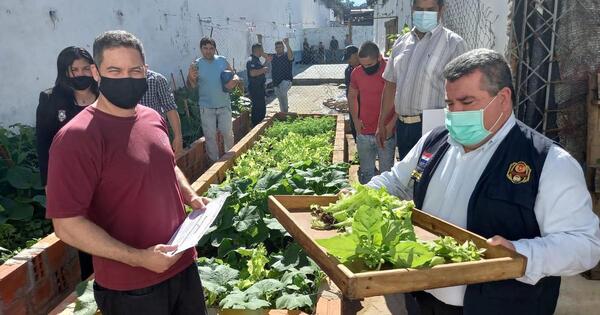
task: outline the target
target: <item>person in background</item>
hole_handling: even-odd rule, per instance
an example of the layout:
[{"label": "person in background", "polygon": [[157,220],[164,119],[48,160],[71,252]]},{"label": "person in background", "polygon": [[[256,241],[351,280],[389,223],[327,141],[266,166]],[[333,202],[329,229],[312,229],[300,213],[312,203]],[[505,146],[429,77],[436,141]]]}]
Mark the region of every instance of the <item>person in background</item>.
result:
[{"label": "person in background", "polygon": [[320,64],[324,63],[325,62],[324,57],[325,59],[325,46],[322,44],[324,43],[320,41],[318,45],[317,52],[317,59],[315,63]]},{"label": "person in background", "polygon": [[373,188],[386,187],[390,193],[403,199],[414,200],[416,207],[430,214],[486,238],[489,245],[505,247],[527,257],[526,269],[522,278],[435,289],[404,294],[408,315],[458,314],[523,315],[549,315],[554,313],[560,290],[561,276],[575,275],[596,266],[600,258],[600,231],[598,217],[592,212],[592,202],[581,166],[568,152],[551,140],[516,119],[513,112],[514,90],[510,68],[501,54],[488,49],[477,49],[461,55],[446,65],[443,74],[445,78],[445,126],[438,127],[422,137],[403,160],[396,164],[391,171],[374,177],[367,185]]},{"label": "person in background", "polygon": [[268,69],[265,65],[261,63],[260,58],[264,53],[262,45],[263,44],[257,43],[252,45],[252,53],[247,62],[246,67],[248,75],[248,88],[251,100],[251,120],[254,127],[265,119],[266,112],[265,88],[266,76]]},{"label": "person in background", "polygon": [[[467,50],[466,42],[458,35],[443,26],[441,22],[444,11],[444,0],[413,0],[412,13],[414,26],[410,32],[402,36],[394,43],[391,55],[383,75],[386,82],[383,94],[382,111],[385,112],[394,107],[398,116],[396,140],[400,159],[405,156],[419,139],[422,133],[422,110],[444,108],[444,81],[442,73],[444,66],[451,60]],[[385,140],[385,122],[380,120],[379,125],[378,141],[382,144]]]},{"label": "person in background", "polygon": [[[288,92],[292,85],[293,75],[292,70],[294,58],[293,52],[289,44],[289,39],[284,37],[283,41],[279,41],[275,42],[275,54],[263,54],[265,59],[271,62],[271,76],[275,94],[279,100],[280,112],[288,113]],[[259,43],[262,43],[262,36],[259,36]]]},{"label": "person in background", "polygon": [[222,76],[226,71],[234,72],[227,60],[224,56],[216,55],[216,42],[213,38],[203,37],[200,42],[200,48],[202,56],[194,61],[190,66],[188,71],[187,80],[188,86],[192,88],[198,88],[198,101],[200,109],[201,123],[204,136],[206,140],[206,146],[209,159],[213,162],[219,160],[219,150],[217,142],[217,129],[223,137],[224,150],[227,151],[233,147],[234,142],[234,138],[232,126],[232,115],[230,95],[227,91],[232,89],[240,82],[237,75],[233,75],[231,80],[223,86]]},{"label": "person in background", "polygon": [[305,36],[303,43],[302,63],[305,64],[310,64],[312,59],[312,56],[310,44],[309,44],[307,39]]},{"label": "person in background", "polygon": [[[358,55],[359,48],[353,45],[349,46],[345,47],[344,54],[344,61],[348,63],[344,73],[345,81],[345,91],[348,104],[350,106],[350,102],[348,97],[350,88],[351,80],[351,74],[355,67],[360,66]],[[351,132],[354,139],[356,142],[356,131],[354,123],[351,116],[350,121]],[[358,108],[359,99],[358,98],[353,101],[355,107],[351,110],[349,109],[350,112],[354,111],[355,113],[359,113]]]},{"label": "person in background", "polygon": [[147,74],[148,90],[140,101],[140,104],[151,108],[155,110],[164,117],[166,114],[173,133],[172,147],[176,157],[183,153],[183,143],[180,119],[175,101],[175,99],[167,80],[162,74],[148,69]]},{"label": "person in background", "polygon": [[[376,159],[378,158],[380,172],[388,172],[394,164],[395,142],[394,128],[396,121],[395,111],[392,107],[386,112],[381,112],[381,99],[384,83],[382,75],[386,62],[382,57],[376,44],[368,40],[361,47],[358,54],[360,64],[352,71],[350,88],[348,97],[350,113],[357,133],[356,142],[360,165],[359,179],[361,184],[365,184],[375,175]],[[375,134],[380,116],[384,116],[386,124],[386,140],[382,147],[376,142]],[[359,103],[355,105],[356,99],[360,99]]]},{"label": "person in background", "polygon": [[[54,87],[41,92],[39,96],[39,102],[36,112],[36,145],[40,170],[41,182],[43,186],[47,184],[49,153],[53,139],[57,132],[85,108],[96,101],[99,93],[97,84],[92,77],[91,66],[94,62],[92,57],[88,51],[80,47],[70,46],[60,52],[57,59],[57,74]],[[82,280],[87,279],[93,272],[92,257],[88,254],[79,250],[80,267]]]},{"label": "person in background", "polygon": [[339,50],[339,42],[333,35],[330,41],[329,48],[330,57],[328,61],[328,62],[333,63],[337,63],[338,61],[336,58],[337,51]]},{"label": "person in background", "polygon": [[190,186],[185,176],[177,166],[169,140],[167,124],[157,112],[145,106],[138,106],[140,100],[147,90],[146,69],[142,44],[135,36],[125,31],[108,31],[96,37],[93,46],[95,65],[91,65],[92,75],[99,84],[100,94],[96,102],[86,108],[58,132],[50,149],[47,194],[47,217],[52,219],[56,235],[65,243],[93,254],[95,277],[93,286],[95,300],[102,315],[157,314],[207,314],[203,291],[196,264],[196,251],[194,247],[173,255],[177,245],[166,245],[186,217],[184,203],[194,209],[204,209],[209,200],[198,196]]},{"label": "person in background", "polygon": [[352,45],[352,39],[351,34],[346,34],[344,42],[344,46],[346,47]]}]

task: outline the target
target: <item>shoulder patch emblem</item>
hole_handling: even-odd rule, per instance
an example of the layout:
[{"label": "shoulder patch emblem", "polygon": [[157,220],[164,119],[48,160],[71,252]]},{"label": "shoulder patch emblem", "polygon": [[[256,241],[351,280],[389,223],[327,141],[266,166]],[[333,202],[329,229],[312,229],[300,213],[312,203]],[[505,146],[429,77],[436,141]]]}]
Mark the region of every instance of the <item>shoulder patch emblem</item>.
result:
[{"label": "shoulder patch emblem", "polygon": [[59,121],[60,122],[62,123],[67,118],[66,115],[66,111],[64,110],[58,110],[58,115],[57,117]]},{"label": "shoulder patch emblem", "polygon": [[531,169],[529,165],[522,161],[518,161],[520,162],[515,162],[511,163],[508,169],[507,173],[507,177],[512,183],[516,184],[520,184],[529,182],[531,175]]}]

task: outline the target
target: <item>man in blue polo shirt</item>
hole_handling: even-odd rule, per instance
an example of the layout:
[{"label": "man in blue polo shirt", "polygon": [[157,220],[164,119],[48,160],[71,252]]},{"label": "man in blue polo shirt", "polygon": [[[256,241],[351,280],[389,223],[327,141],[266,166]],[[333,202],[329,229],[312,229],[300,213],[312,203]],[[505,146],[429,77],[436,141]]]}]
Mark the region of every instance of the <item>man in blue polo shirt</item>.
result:
[{"label": "man in blue polo shirt", "polygon": [[[224,149],[226,152],[233,146],[234,140],[232,128],[232,120],[231,103],[229,93],[224,91],[221,79],[221,74],[227,70],[233,72],[232,68],[224,56],[216,55],[216,42],[211,38],[206,37],[201,39],[200,46],[202,57],[196,59],[189,69],[188,76],[188,85],[193,88],[198,87],[201,124],[206,143],[206,150],[210,160],[214,162],[219,159],[219,150],[217,144],[217,129],[223,137]],[[232,80],[225,84],[225,88],[230,90],[236,86],[239,82],[237,75],[234,75]]]}]

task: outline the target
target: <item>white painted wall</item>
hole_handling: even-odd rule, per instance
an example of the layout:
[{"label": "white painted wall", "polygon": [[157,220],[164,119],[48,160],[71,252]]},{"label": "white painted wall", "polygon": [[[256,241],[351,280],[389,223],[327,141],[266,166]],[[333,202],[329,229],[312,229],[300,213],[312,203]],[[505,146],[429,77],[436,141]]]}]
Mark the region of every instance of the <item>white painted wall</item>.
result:
[{"label": "white painted wall", "polygon": [[265,45],[272,45],[276,39],[288,36],[294,50],[301,50],[302,35],[289,36],[293,34],[302,34],[305,27],[327,27],[330,11],[317,1],[311,0],[107,0],[102,1],[84,0],[73,1],[67,0],[41,1],[31,0],[3,0],[0,4],[0,73],[3,79],[0,85],[0,124],[5,126],[16,123],[34,124],[39,92],[52,86],[56,76],[56,59],[59,52],[65,47],[72,45],[81,46],[91,51],[93,40],[101,32],[112,29],[124,29],[133,33],[141,39],[145,47],[147,62],[151,68],[168,76],[173,72],[178,86],[183,85],[179,70],[186,72],[189,64],[199,53],[198,43],[201,37],[210,35],[212,26],[219,53],[228,57],[231,64],[235,58],[236,69],[243,70],[251,45],[255,42],[257,33],[265,34]]},{"label": "white painted wall", "polygon": [[[509,15],[511,10],[508,0],[495,1],[489,0],[446,0],[446,13],[444,17],[444,24],[449,28],[463,37],[472,49],[483,47],[493,49],[508,56],[510,21]],[[411,14],[412,0],[388,0],[384,5],[382,0],[379,0],[375,6],[374,41],[381,47],[385,47],[385,27],[383,23],[398,15],[398,25],[401,29],[405,23],[412,27]]]},{"label": "white painted wall", "polygon": [[[310,45],[317,45],[321,41],[327,50],[329,49],[329,45],[332,36],[335,36],[339,44],[340,50],[345,47],[344,43],[346,36],[349,32],[348,26],[339,26],[336,27],[308,28],[304,29],[304,37],[306,37]],[[353,44],[359,47],[363,43],[369,40],[373,40],[373,26],[352,26],[352,40]],[[302,42],[303,38],[300,39]]]}]

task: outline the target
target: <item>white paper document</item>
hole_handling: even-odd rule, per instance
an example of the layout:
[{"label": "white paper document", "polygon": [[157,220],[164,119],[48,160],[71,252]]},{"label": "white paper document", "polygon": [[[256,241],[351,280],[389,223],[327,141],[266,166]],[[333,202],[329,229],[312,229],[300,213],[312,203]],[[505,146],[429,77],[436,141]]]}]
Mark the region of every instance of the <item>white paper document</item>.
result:
[{"label": "white paper document", "polygon": [[206,207],[205,211],[197,210],[192,211],[171,238],[167,245],[177,245],[178,247],[176,251],[169,253],[173,255],[177,254],[195,246],[210,227],[221,210],[227,198],[231,194],[225,193],[210,201]]}]

